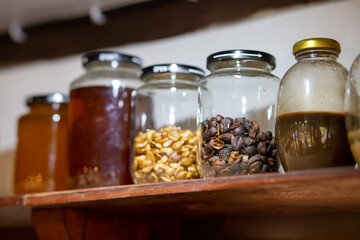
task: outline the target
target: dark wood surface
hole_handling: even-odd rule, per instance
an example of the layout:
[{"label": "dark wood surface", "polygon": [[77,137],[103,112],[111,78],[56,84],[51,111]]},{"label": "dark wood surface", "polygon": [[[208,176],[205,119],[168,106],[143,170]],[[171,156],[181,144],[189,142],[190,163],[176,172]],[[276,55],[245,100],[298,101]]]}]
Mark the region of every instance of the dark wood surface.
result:
[{"label": "dark wood surface", "polygon": [[360,171],[350,167],[331,168],[291,172],[285,174],[264,174],[207,179],[203,179],[165,183],[117,186],[33,194],[0,198],[0,233],[14,233],[13,229],[19,228],[28,229],[31,225],[35,228],[39,239],[77,239],[82,240],[99,239],[104,236],[108,239],[254,239],[360,239],[360,177]]},{"label": "dark wood surface", "polygon": [[164,215],[202,216],[215,215],[242,216],[278,214],[289,215],[327,213],[349,213],[360,212],[360,171],[349,167],[340,167],[336,168],[320,169],[290,172],[285,174],[275,173],[207,179],[203,179],[162,183],[117,186],[31,194],[0,198],[0,212],[9,207],[23,207],[44,208],[65,207],[111,213],[120,212],[125,215],[134,216],[146,216],[152,212],[159,216]]},{"label": "dark wood surface", "polygon": [[158,39],[173,36],[203,28],[214,23],[224,23],[239,20],[261,10],[272,8],[282,7],[311,2],[320,2],[325,0],[274,0],[270,1],[266,0],[249,1],[241,0],[200,0],[196,1],[174,0],[158,0],[156,1],[150,1],[121,8],[106,13],[108,20],[106,24],[102,26],[96,26],[91,23],[88,17],[85,17],[68,21],[50,23],[42,25],[25,28],[28,38],[26,42],[22,44],[14,43],[7,34],[0,36],[0,66],[4,66],[29,61],[41,59],[48,59],[86,52],[96,49],[114,46],[119,46],[124,44]]}]

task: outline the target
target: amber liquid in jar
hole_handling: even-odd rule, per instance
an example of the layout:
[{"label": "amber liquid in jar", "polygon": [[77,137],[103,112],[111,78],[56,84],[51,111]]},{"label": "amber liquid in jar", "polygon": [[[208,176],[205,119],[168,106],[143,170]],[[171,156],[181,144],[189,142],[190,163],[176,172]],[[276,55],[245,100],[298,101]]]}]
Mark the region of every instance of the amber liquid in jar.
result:
[{"label": "amber liquid in jar", "polygon": [[67,148],[67,104],[50,103],[33,103],[31,106],[31,112],[23,116],[19,119],[18,130],[18,141],[16,157],[14,190],[16,194],[25,194],[29,193],[62,190],[67,188],[66,180],[68,171]]},{"label": "amber liquid in jar", "polygon": [[276,120],[276,140],[281,162],[285,171],[336,166],[347,165],[353,165],[355,163],[350,150],[345,128],[345,118],[344,114],[323,112],[298,112],[279,116]]},{"label": "amber liquid in jar", "polygon": [[78,188],[93,187],[115,185],[132,183],[129,167],[130,141],[131,103],[131,95],[132,89],[124,88],[117,89],[110,87],[86,87],[72,90],[70,94],[69,115],[70,142],[69,147],[70,171],[71,182],[72,188]]}]

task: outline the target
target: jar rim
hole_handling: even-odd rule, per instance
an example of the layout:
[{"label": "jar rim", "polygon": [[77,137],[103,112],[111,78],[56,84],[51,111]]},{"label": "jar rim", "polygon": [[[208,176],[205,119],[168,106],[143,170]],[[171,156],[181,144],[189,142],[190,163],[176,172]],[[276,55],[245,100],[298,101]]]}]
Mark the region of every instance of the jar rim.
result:
[{"label": "jar rim", "polygon": [[114,62],[112,61],[119,62],[123,62],[132,63],[137,65],[141,67],[142,65],[142,60],[138,57],[131,55],[129,55],[114,51],[93,51],[87,53],[82,56],[82,62],[84,67],[90,63],[95,62]]},{"label": "jar rim", "polygon": [[254,50],[238,49],[234,49],[232,50],[228,50],[216,52],[212,54],[207,57],[207,69],[211,70],[210,69],[209,66],[215,62],[233,60],[251,60],[267,62],[271,67],[271,70],[274,70],[276,66],[276,60],[274,56],[268,53],[260,51]]},{"label": "jar rim", "polygon": [[200,68],[194,66],[182,64],[174,63],[168,63],[166,64],[159,64],[153,65],[143,68],[143,72],[141,76],[141,78],[143,78],[148,75],[152,74],[169,73],[175,73],[189,74],[196,75],[202,77],[205,75],[205,72]]},{"label": "jar rim", "polygon": [[66,95],[59,92],[54,93],[39,95],[33,95],[29,97],[26,99],[26,103],[28,106],[34,103],[67,103],[69,102],[69,98]]}]

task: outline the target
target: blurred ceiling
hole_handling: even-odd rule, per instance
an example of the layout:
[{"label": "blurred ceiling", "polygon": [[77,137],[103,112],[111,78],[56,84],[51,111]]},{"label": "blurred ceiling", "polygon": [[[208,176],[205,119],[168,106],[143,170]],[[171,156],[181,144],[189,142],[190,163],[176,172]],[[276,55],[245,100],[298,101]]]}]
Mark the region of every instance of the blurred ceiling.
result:
[{"label": "blurred ceiling", "polygon": [[102,15],[102,11],[106,11],[146,1],[148,0],[0,0],[0,34],[4,34],[10,30],[19,27],[26,27],[55,21],[59,21],[86,16],[90,15],[90,19],[92,19],[95,24],[102,24],[105,20],[104,15]]}]

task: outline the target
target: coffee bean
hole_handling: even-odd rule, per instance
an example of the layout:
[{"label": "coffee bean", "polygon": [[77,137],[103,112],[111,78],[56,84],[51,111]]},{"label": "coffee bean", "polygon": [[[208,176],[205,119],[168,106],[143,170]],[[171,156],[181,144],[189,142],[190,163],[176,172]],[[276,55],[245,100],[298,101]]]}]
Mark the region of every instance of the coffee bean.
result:
[{"label": "coffee bean", "polygon": [[257,146],[257,149],[258,153],[264,156],[266,155],[267,151],[266,143],[262,141],[263,142],[259,142]]},{"label": "coffee bean", "polygon": [[225,161],[221,160],[216,160],[213,165],[215,169],[215,170],[220,171],[224,169],[227,165]]},{"label": "coffee bean", "polygon": [[249,159],[249,164],[251,165],[253,163],[257,161],[261,161],[261,158],[259,154],[257,154],[253,156]]},{"label": "coffee bean", "polygon": [[237,126],[236,128],[232,130],[232,134],[236,136],[237,135],[244,135],[245,133],[245,129],[243,125],[237,125]]},{"label": "coffee bean", "polygon": [[221,159],[225,159],[229,158],[229,157],[231,154],[232,150],[229,148],[224,148],[219,151],[219,156]]},{"label": "coffee bean", "polygon": [[257,135],[256,134],[256,139],[259,141],[265,141],[266,137],[265,133],[263,131],[259,131]]},{"label": "coffee bean", "polygon": [[268,158],[266,157],[268,156],[261,156],[261,160],[263,163],[267,163]]},{"label": "coffee bean", "polygon": [[217,124],[216,119],[212,119],[214,120],[210,120],[209,123],[209,128],[213,127],[217,128],[218,122]]},{"label": "coffee bean", "polygon": [[249,131],[249,135],[248,135],[250,138],[255,139],[256,135],[257,134],[255,129],[250,129]]},{"label": "coffee bean", "polygon": [[257,173],[261,172],[262,168],[262,163],[261,161],[257,161],[253,163],[252,163],[249,168],[250,172],[253,173]]},{"label": "coffee bean", "polygon": [[243,141],[241,136],[239,135],[237,136],[231,136],[231,141],[232,149],[235,151],[239,151],[242,147]]},{"label": "coffee bean", "polygon": [[230,143],[231,141],[231,137],[234,136],[230,133],[224,133],[220,135],[219,138],[220,139],[224,141],[226,143]]},{"label": "coffee bean", "polygon": [[221,121],[220,126],[222,130],[223,133],[230,131],[230,126],[234,125],[233,124],[233,120],[231,118],[227,117],[225,118]]},{"label": "coffee bean", "polygon": [[202,124],[203,131],[206,131],[208,129],[209,125],[209,121],[207,120],[205,120]]},{"label": "coffee bean", "polygon": [[203,147],[201,151],[202,157],[203,159],[207,159],[211,158],[214,154],[214,150],[206,148],[207,147]]},{"label": "coffee bean", "polygon": [[239,126],[238,125],[238,124],[234,122],[233,123],[229,128],[230,131],[232,131]]},{"label": "coffee bean", "polygon": [[219,123],[224,119],[224,117],[220,115],[217,115],[216,118],[216,122]]},{"label": "coffee bean", "polygon": [[248,137],[244,137],[243,140],[244,145],[246,146],[250,146],[253,142],[254,140]]},{"label": "coffee bean", "polygon": [[253,145],[245,147],[245,149],[242,149],[241,152],[246,155],[249,155],[250,157],[256,154],[257,153],[257,149],[256,146]]},{"label": "coffee bean", "polygon": [[223,146],[225,145],[223,141],[219,139],[213,138],[209,143],[211,147],[217,150],[219,150],[225,147]]},{"label": "coffee bean", "polygon": [[254,129],[257,133],[260,129],[260,125],[258,124],[259,123],[254,120],[252,120],[251,123],[253,126],[253,128],[251,129]]},{"label": "coffee bean", "polygon": [[217,133],[218,132],[216,127],[212,127],[208,130],[209,136],[211,136],[212,137],[216,135]]},{"label": "coffee bean", "polygon": [[272,132],[270,131],[265,131],[264,134],[265,132],[266,140],[272,140]]}]

